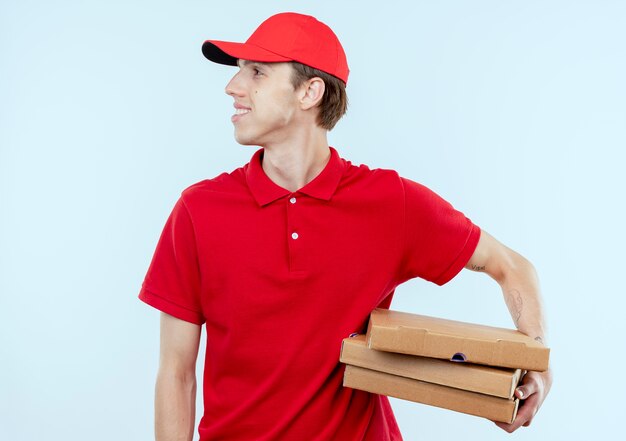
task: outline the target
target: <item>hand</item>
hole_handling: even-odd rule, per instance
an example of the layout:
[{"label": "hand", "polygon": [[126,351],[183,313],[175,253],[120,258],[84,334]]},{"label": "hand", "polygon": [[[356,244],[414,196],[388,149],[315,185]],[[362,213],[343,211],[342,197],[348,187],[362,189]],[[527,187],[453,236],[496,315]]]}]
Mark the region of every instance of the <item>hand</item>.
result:
[{"label": "hand", "polygon": [[516,418],[512,424],[494,422],[497,426],[510,433],[516,431],[520,426],[528,427],[539,409],[550,390],[552,383],[552,372],[549,370],[544,372],[529,371],[523,378],[522,382],[515,392],[515,396],[521,400]]}]

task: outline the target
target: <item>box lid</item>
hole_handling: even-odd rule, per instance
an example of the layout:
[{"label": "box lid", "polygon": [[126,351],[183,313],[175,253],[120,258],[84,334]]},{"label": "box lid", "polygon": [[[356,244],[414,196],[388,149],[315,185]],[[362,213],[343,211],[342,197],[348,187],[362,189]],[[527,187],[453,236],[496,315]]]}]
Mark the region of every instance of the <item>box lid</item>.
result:
[{"label": "box lid", "polygon": [[550,349],[526,335],[516,330],[444,319],[403,312],[377,308],[371,313],[367,333],[367,344],[371,349],[488,365],[539,371],[544,371],[548,369]]}]

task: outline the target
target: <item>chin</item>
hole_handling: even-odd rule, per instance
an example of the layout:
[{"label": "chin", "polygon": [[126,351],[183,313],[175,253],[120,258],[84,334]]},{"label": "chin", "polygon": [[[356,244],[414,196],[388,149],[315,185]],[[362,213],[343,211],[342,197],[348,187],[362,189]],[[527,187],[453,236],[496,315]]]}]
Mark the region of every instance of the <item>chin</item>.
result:
[{"label": "chin", "polygon": [[243,139],[235,137],[236,142],[241,145],[255,145],[253,146],[260,145],[252,140],[244,139]]},{"label": "chin", "polygon": [[246,136],[242,134],[238,134],[236,130],[234,135],[236,142],[240,144],[241,145],[252,145],[256,146],[260,145],[259,140],[252,136]]}]

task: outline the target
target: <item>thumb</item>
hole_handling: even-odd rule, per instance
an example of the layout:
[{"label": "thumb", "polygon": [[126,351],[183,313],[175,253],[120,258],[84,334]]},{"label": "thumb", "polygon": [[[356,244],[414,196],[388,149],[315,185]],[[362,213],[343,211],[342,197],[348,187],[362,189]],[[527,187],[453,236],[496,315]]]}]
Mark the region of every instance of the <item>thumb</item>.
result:
[{"label": "thumb", "polygon": [[515,392],[516,397],[520,399],[526,399],[531,395],[536,392],[536,388],[534,384],[535,383],[530,382],[522,385],[518,387],[517,388]]}]

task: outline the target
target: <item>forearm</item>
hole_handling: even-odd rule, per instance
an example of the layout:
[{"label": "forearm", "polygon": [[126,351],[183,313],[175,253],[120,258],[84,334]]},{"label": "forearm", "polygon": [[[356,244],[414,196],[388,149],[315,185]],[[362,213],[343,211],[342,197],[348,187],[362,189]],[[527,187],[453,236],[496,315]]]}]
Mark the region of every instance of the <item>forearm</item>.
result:
[{"label": "forearm", "polygon": [[155,441],[191,441],[193,437],[195,421],[196,381],[195,374],[184,377],[164,372],[158,373],[155,391]]},{"label": "forearm", "polygon": [[514,252],[510,259],[510,264],[499,279],[498,282],[502,290],[505,301],[516,327],[522,332],[547,345],[546,336],[546,325],[538,277],[534,267],[528,260]]},{"label": "forearm", "polygon": [[501,287],[505,301],[516,327],[522,332],[546,344],[546,327],[540,290],[538,276],[532,264],[520,254],[498,242],[495,238],[485,231],[481,231],[481,236],[477,247],[466,267],[471,270],[486,273],[496,281]]}]

